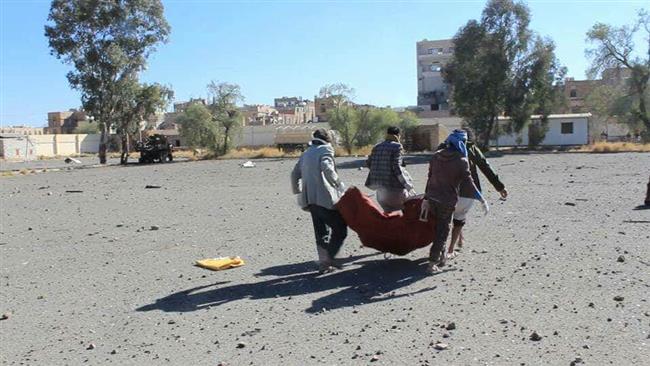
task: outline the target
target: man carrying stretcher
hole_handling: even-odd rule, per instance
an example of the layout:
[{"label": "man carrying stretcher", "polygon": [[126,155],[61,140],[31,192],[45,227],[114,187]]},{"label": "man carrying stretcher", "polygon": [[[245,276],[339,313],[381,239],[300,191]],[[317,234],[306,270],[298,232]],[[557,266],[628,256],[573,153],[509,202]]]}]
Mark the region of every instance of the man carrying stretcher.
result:
[{"label": "man carrying stretcher", "polygon": [[465,184],[472,187],[476,199],[480,201],[486,214],[489,210],[489,206],[474,183],[470,173],[466,143],[468,134],[463,130],[454,130],[445,141],[445,148],[435,152],[430,163],[424,201],[422,205],[422,209],[435,217],[435,234],[433,243],[430,249],[429,262],[427,269],[429,273],[439,273],[446,262],[446,250],[445,246],[449,233],[453,215],[458,198],[461,184]]}]

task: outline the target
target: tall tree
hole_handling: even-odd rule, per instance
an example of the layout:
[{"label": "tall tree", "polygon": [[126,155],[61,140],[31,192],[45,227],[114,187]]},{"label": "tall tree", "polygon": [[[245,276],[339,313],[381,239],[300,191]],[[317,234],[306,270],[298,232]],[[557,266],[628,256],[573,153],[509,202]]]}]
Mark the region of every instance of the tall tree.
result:
[{"label": "tall tree", "polygon": [[351,154],[358,130],[357,121],[357,114],[352,106],[352,101],[354,98],[355,90],[346,84],[342,83],[336,83],[332,84],[327,84],[320,88],[319,95],[320,98],[330,98],[333,108],[327,112],[328,121],[331,128],[339,133],[343,147]]},{"label": "tall tree", "polygon": [[164,17],[161,0],[52,0],[51,7],[45,31],[53,55],[75,68],[66,75],[70,85],[81,92],[83,108],[100,123],[101,136],[99,150],[100,163],[106,163],[106,154],[109,135],[115,121],[115,115],[122,97],[122,93],[145,67],[147,58],[155,49],[157,45],[168,40],[170,27]]},{"label": "tall tree", "polygon": [[[616,68],[624,68],[629,69],[630,75],[626,85],[628,92],[622,97],[628,101],[618,100],[617,105],[630,105],[626,114],[630,124],[642,123],[645,129],[643,138],[650,141],[650,111],[648,106],[650,102],[650,15],[646,10],[640,10],[637,19],[634,24],[617,27],[597,22],[587,33],[587,40],[595,46],[586,50],[586,54],[591,60],[591,66],[589,70],[589,76],[594,77],[607,69]],[[641,53],[635,53],[634,35],[640,31],[646,32],[646,49]]]},{"label": "tall tree", "polygon": [[131,80],[131,83],[121,90],[121,97],[118,102],[115,111],[115,118],[117,121],[117,132],[120,137],[121,143],[121,153],[120,164],[127,164],[130,147],[130,138],[139,131],[141,122],[151,117],[165,108],[173,97],[173,90],[159,84],[140,84],[135,80]]},{"label": "tall tree", "polygon": [[231,142],[235,132],[241,127],[242,123],[241,115],[239,114],[237,104],[244,100],[240,86],[236,84],[212,81],[208,85],[209,101],[208,108],[211,113],[213,122],[220,128],[223,133],[220,145],[222,154],[226,154],[231,149]]},{"label": "tall tree", "polygon": [[557,98],[558,91],[554,84],[562,78],[564,70],[555,57],[553,43],[535,36],[529,29],[530,15],[528,7],[522,1],[506,0],[490,0],[483,11],[480,22],[472,19],[454,36],[455,51],[452,60],[443,70],[443,78],[452,86],[452,100],[454,109],[479,136],[483,146],[487,147],[497,129],[499,116],[509,113],[512,123],[507,127],[519,131],[529,123],[531,111],[547,115],[550,111],[550,107]]}]

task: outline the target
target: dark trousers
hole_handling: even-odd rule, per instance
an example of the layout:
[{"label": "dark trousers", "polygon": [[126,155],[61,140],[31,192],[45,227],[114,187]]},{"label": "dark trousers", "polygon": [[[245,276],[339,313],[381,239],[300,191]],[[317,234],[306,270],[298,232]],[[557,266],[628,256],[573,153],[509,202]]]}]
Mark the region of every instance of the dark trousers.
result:
[{"label": "dark trousers", "polygon": [[309,210],[311,214],[315,235],[317,245],[323,248],[328,252],[329,256],[333,259],[339,251],[347,235],[347,225],[338,211],[327,209],[323,207],[315,205],[309,205]]},{"label": "dark trousers", "polygon": [[433,262],[438,262],[445,259],[445,246],[450,230],[450,228],[455,207],[442,204],[435,201],[429,201],[430,205],[430,210],[429,215],[433,215],[435,218],[435,235],[433,243],[430,250],[429,260]]}]

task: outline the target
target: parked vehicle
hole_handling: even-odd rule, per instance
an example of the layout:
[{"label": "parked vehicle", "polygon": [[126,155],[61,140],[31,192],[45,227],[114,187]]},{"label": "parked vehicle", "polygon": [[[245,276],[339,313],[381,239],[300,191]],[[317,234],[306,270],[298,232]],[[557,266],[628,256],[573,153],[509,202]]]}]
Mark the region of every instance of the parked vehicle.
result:
[{"label": "parked vehicle", "polygon": [[173,145],[169,143],[164,135],[157,134],[153,134],[143,141],[136,142],[135,150],[140,153],[139,163],[151,163],[158,162],[163,163],[169,161],[169,162],[173,161]]},{"label": "parked vehicle", "polygon": [[[313,137],[312,136],[313,132],[318,128],[307,125],[297,125],[295,126],[284,126],[276,130],[274,142],[278,149],[285,151],[304,151],[308,146]],[[330,132],[334,138],[333,144],[336,145],[339,139],[339,135],[336,131],[330,130]]]}]

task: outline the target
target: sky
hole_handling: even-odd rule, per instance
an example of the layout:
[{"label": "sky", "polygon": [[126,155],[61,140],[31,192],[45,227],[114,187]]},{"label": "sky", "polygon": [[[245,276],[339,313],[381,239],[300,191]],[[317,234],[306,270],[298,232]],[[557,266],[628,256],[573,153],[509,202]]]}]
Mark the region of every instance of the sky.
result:
[{"label": "sky", "polygon": [[[239,84],[248,104],[273,104],[274,97],[295,96],[311,99],[325,83],[345,82],[356,90],[355,102],[383,106],[407,106],[416,104],[417,89],[416,70],[416,41],[451,38],[468,20],[479,18],[486,0],[437,1],[335,0],[330,1],[292,0],[267,1],[163,0],[165,15],[172,28],[169,43],[160,46],[149,59],[147,70],[142,73],[141,79],[146,82],[157,82],[171,86],[175,93],[175,102],[206,96],[206,85],[212,80]],[[51,55],[43,32],[51,2],[44,0],[0,0],[0,126],[20,125],[47,126],[47,112],[77,108],[81,105],[79,92],[71,89],[65,76],[71,68]],[[568,76],[583,79],[587,68],[585,33],[597,21],[619,26],[632,23],[639,8],[650,9],[650,1],[626,1],[528,0],[532,18],[530,28],[543,36],[552,38],[556,44],[556,55],[568,69]]]}]

